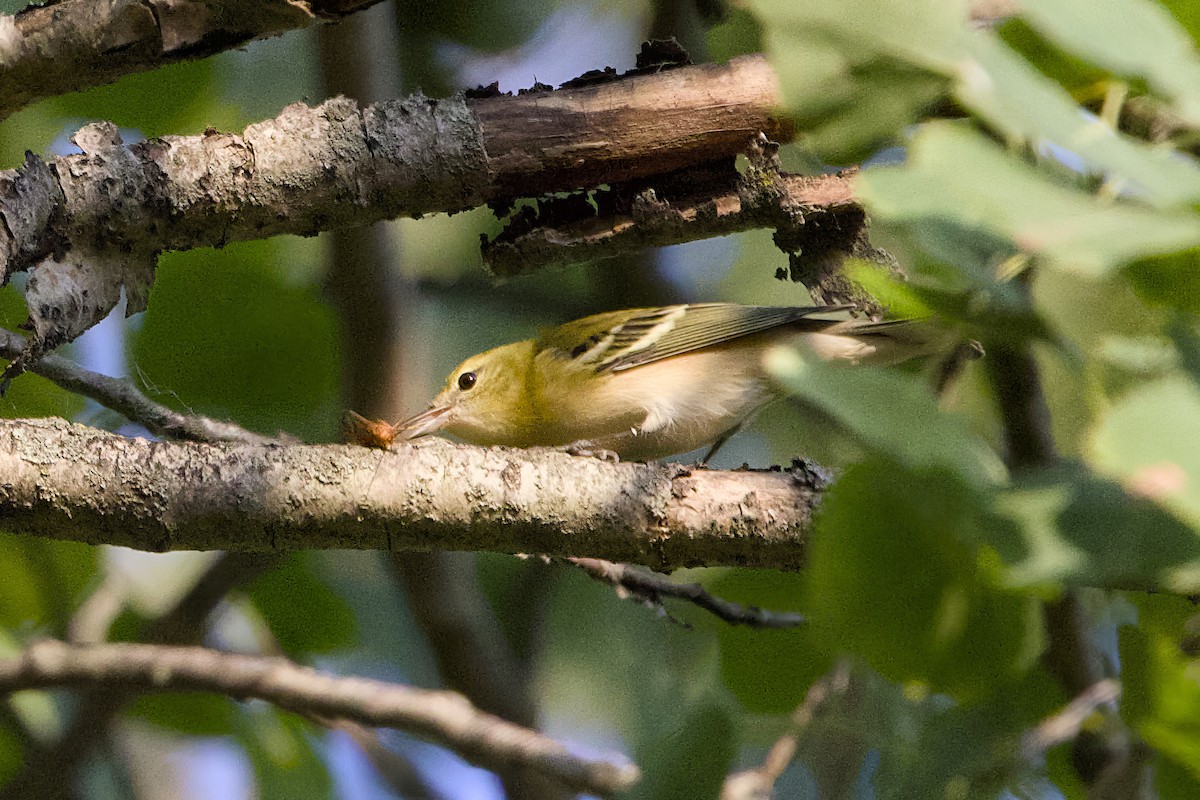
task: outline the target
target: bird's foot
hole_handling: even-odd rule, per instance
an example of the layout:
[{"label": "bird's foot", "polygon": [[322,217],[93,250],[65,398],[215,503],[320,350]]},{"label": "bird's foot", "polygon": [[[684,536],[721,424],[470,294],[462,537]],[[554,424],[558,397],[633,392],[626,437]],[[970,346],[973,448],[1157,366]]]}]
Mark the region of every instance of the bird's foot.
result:
[{"label": "bird's foot", "polygon": [[612,450],[596,447],[593,443],[586,441],[579,441],[566,446],[563,450],[570,455],[574,456],[595,458],[610,463],[619,463],[620,459],[618,454]]}]

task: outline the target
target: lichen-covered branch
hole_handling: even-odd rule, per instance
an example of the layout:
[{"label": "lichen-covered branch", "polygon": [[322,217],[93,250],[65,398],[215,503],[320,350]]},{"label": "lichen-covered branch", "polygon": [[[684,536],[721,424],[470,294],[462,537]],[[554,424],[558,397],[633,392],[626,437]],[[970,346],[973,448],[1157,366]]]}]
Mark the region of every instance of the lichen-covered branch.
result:
[{"label": "lichen-covered branch", "polygon": [[693,471],[671,464],[613,464],[554,451],[471,447],[434,439],[384,452],[352,446],[206,444],[129,439],[60,420],[0,421],[0,524],[11,533],[126,546],[151,551],[220,549],[261,552],[316,548],[471,550],[606,558],[666,569],[692,565],[742,565],[792,569],[802,567],[813,508],[821,493],[800,475],[775,471]]},{"label": "lichen-covered branch", "polygon": [[0,119],[37,100],[109,83],[129,74],[188,59],[200,59],[321,20],[337,20],[380,0],[178,0],[54,0],[31,5],[14,15],[0,15]]},{"label": "lichen-covered branch", "polygon": [[334,98],[314,107],[293,103],[276,118],[251,125],[241,134],[209,132],[195,136],[169,136],[125,146],[111,123],[90,124],[74,137],[84,153],[46,160],[33,156],[19,169],[0,171],[0,278],[33,266],[48,255],[103,240],[106,248],[156,251],[208,246],[287,233],[305,235],[396,217],[465,209],[512,197],[530,196],[661,173],[741,152],[760,130],[784,139],[788,130],[773,112],[778,99],[774,74],[761,56],[748,56],[724,64],[689,67],[580,87],[512,96],[434,100],[419,94],[362,108],[348,98]]},{"label": "lichen-covered branch", "polygon": [[0,661],[0,692],[8,693],[25,689],[78,686],[146,692],[179,691],[215,692],[239,699],[256,698],[305,715],[348,719],[365,724],[403,729],[442,743],[481,765],[491,767],[522,766],[544,773],[579,791],[606,796],[629,787],[640,777],[636,766],[578,757],[557,741],[478,710],[459,693],[423,690],[364,678],[328,676],[283,659],[218,652],[206,648],[132,644],[71,645],[50,639],[30,644],[17,658]]}]

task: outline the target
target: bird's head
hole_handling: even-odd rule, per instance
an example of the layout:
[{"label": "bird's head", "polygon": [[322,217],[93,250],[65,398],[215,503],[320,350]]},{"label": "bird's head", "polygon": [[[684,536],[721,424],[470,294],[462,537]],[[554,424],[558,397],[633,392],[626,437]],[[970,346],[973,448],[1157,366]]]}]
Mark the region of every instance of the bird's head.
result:
[{"label": "bird's head", "polygon": [[398,425],[401,438],[412,439],[442,430],[475,444],[486,445],[519,443],[522,426],[528,426],[531,409],[527,408],[527,384],[533,361],[534,342],[530,340],[506,345],[471,357],[462,362],[448,377],[444,387],[424,411]]}]

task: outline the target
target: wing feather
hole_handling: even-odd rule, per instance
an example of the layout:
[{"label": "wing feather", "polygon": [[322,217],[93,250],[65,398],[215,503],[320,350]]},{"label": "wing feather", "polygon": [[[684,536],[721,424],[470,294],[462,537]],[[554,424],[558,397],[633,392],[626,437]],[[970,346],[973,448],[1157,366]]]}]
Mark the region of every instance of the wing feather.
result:
[{"label": "wing feather", "polygon": [[612,312],[582,319],[552,330],[540,340],[541,348],[559,350],[563,356],[594,367],[599,372],[608,371],[617,372],[786,325],[799,325],[818,331],[837,325],[845,325],[844,321],[816,319],[806,320],[810,315],[848,310],[850,306],[777,307],[713,303],[638,309],[630,317],[630,312]]}]

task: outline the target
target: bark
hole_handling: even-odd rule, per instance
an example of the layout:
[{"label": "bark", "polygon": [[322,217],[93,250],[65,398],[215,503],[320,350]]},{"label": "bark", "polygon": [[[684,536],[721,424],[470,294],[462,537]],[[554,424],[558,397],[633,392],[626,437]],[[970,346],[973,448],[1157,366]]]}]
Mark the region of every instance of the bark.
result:
[{"label": "bark", "polygon": [[397,217],[464,210],[493,201],[623,181],[740,153],[760,131],[781,139],[789,132],[773,111],[778,99],[775,76],[762,56],[747,56],[723,65],[694,66],[574,88],[512,96],[434,100],[418,94],[365,107],[340,96],[313,107],[293,103],[274,119],[250,125],[241,135],[209,131],[197,136],[170,136],[125,146],[111,122],[88,125],[74,137],[85,153],[44,160],[31,155],[22,167],[0,173],[0,278],[30,267],[49,255],[77,247],[148,252],[209,246],[288,233],[305,235]]},{"label": "bark", "polygon": [[335,20],[373,4],[380,0],[257,0],[248,3],[241,0],[54,0],[28,7],[14,15],[0,15],[0,119],[37,100],[110,83],[127,74],[145,71],[178,61],[203,58],[324,19]]},{"label": "bark", "polygon": [[817,245],[833,231],[860,229],[862,212],[853,194],[853,174],[812,176],[780,175],[769,192],[749,193],[745,184],[735,185],[737,173],[730,169],[732,180],[715,190],[706,184],[697,191],[673,194],[656,188],[641,192],[620,208],[593,213],[590,203],[573,203],[578,213],[563,212],[553,201],[541,203],[541,213],[526,212],[526,217],[514,220],[499,236],[483,245],[484,262],[498,275],[510,276],[542,268],[614,257],[623,253],[705,239],[763,227],[777,227],[803,221],[798,230],[807,237],[793,243],[798,250]]},{"label": "bark", "polygon": [[137,692],[186,691],[216,692],[240,699],[257,698],[308,716],[340,718],[413,732],[448,746],[478,764],[494,768],[527,767],[558,780],[574,789],[605,796],[630,787],[640,777],[637,767],[578,757],[557,741],[478,710],[465,698],[453,692],[424,690],[363,678],[329,676],[282,659],[219,652],[205,648],[134,644],[73,645],[45,639],[28,646],[18,658],[0,661],[0,693],[29,689],[78,686]]},{"label": "bark", "polygon": [[614,464],[548,450],[484,449],[434,439],[384,452],[352,446],[206,444],[129,439],[60,420],[0,421],[0,523],[9,532],[156,551],[225,549],[237,551],[272,552],[319,548],[469,550],[594,557],[639,563],[661,570],[693,565],[740,565],[794,569],[802,566],[813,510],[820,493],[797,472],[692,470],[672,464]]}]

